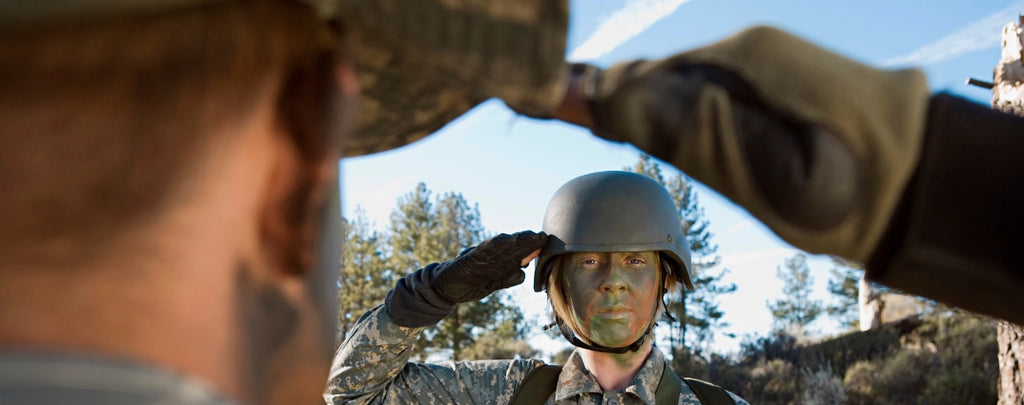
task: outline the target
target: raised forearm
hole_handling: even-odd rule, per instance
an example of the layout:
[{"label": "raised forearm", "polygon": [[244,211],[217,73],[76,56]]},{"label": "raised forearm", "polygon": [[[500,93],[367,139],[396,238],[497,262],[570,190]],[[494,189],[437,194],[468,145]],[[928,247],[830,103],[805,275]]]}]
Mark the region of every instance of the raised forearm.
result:
[{"label": "raised forearm", "polygon": [[773,29],[757,28],[710,46],[662,60],[623,63],[603,71],[578,69],[579,77],[566,95],[580,99],[562,104],[587,107],[593,119],[570,118],[605,139],[629,143],[673,165],[732,199],[793,245],[810,252],[836,255],[867,264],[867,277],[900,289],[1020,323],[1024,321],[1017,302],[1024,293],[1024,273],[1010,256],[1024,219],[1022,187],[1024,168],[1017,152],[1023,146],[1024,121],[954,97],[930,95],[921,72],[914,70],[884,71],[860,64]]}]

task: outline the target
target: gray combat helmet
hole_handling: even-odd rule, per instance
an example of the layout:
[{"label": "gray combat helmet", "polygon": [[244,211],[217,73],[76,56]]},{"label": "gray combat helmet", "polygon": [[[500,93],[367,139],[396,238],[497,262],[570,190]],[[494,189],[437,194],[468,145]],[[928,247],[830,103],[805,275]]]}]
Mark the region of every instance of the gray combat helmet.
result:
[{"label": "gray combat helmet", "polygon": [[549,235],[548,242],[538,259],[535,269],[534,289],[538,292],[543,291],[553,267],[553,257],[564,253],[583,252],[657,251],[670,262],[671,275],[689,290],[693,290],[690,250],[682,228],[679,212],[672,198],[660,184],[643,175],[619,171],[607,171],[584,175],[569,181],[556,191],[547,208],[542,230]]}]

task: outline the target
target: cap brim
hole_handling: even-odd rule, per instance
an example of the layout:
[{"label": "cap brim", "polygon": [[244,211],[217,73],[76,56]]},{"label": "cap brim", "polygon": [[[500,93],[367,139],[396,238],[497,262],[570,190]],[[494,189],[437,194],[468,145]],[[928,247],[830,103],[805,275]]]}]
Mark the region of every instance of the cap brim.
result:
[{"label": "cap brim", "polygon": [[485,99],[497,97],[523,111],[548,111],[561,101],[565,44],[568,21],[568,6],[565,0],[508,0],[484,2],[461,0],[350,0],[340,2],[339,12],[353,47],[351,54],[358,68],[362,93],[358,126],[343,148],[344,156],[363,155],[403,146],[429,135]]}]

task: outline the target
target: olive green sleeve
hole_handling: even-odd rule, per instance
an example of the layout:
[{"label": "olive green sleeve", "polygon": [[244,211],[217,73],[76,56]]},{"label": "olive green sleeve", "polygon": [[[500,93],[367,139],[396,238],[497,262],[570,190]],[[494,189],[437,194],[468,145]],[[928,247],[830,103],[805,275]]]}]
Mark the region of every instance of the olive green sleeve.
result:
[{"label": "olive green sleeve", "polygon": [[610,140],[627,142],[671,164],[739,204],[791,244],[810,252],[833,254],[864,262],[871,254],[885,230],[918,159],[929,95],[924,74],[917,70],[886,71],[868,67],[774,28],[756,27],[714,44],[662,60],[633,62],[612,66],[586,85],[595,118],[594,134]]},{"label": "olive green sleeve", "polygon": [[973,311],[1024,324],[1024,311],[1020,310],[1024,289],[1024,266],[1020,265],[1018,240],[1024,223],[1024,162],[1020,152],[1024,147],[1024,119],[948,94],[939,94],[932,97],[920,161],[881,243],[866,264],[866,277],[909,293],[925,296]]}]

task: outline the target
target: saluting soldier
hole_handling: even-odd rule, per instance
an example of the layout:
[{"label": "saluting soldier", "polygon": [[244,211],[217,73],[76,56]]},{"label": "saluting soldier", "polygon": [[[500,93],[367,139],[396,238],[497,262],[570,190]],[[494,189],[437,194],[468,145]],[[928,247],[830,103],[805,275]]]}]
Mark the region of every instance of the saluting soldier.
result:
[{"label": "saluting soldier", "polygon": [[[498,96],[519,112],[586,125],[602,138],[631,143],[673,164],[739,203],[796,247],[865,262],[869,279],[1022,324],[1024,280],[1013,250],[1024,218],[1024,160],[1019,159],[1024,121],[948,95],[930,95],[920,70],[880,71],[849,60],[774,29],[756,28],[713,45],[660,61],[629,63],[603,70],[581,64],[567,69],[563,62],[568,9],[566,1],[350,0],[238,0],[40,1],[0,0],[0,269],[0,397],[6,403],[305,403],[321,394],[333,336],[337,256],[336,159],[391,148],[422,138],[486,98]],[[362,112],[353,112],[360,92]]]},{"label": "saluting soldier", "polygon": [[[710,383],[676,376],[662,353],[653,347],[655,324],[664,311],[663,295],[674,288],[692,289],[690,253],[675,203],[664,187],[642,175],[625,172],[598,172],[574,178],[556,191],[547,208],[541,234],[528,231],[498,235],[446,262],[430,264],[400,279],[383,304],[364,314],[337,352],[325,398],[332,404],[394,404],[417,403],[444,404],[734,404],[747,404],[740,397]],[[546,292],[558,327],[567,341],[577,346],[563,367],[552,367],[533,359],[469,361],[425,364],[407,362],[420,332],[447,317],[459,303],[482,299],[497,290],[522,283],[526,274],[520,269],[537,256],[534,290]]]}]

